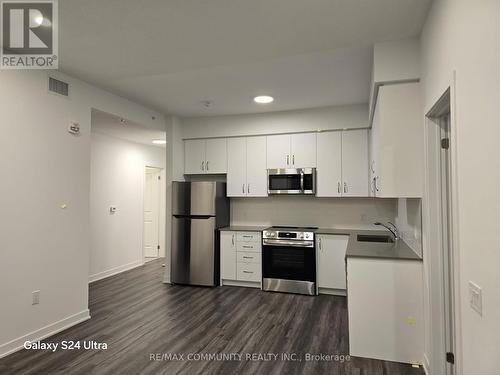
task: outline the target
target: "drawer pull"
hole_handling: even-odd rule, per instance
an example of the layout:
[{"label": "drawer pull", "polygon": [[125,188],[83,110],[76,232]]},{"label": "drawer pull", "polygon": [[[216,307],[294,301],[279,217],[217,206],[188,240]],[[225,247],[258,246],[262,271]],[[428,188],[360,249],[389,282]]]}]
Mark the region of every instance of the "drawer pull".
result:
[{"label": "drawer pull", "polygon": [[253,274],[255,272],[247,271],[243,271],[243,273]]},{"label": "drawer pull", "polygon": [[247,246],[245,245],[241,247],[248,249],[253,249],[253,246]]},{"label": "drawer pull", "polygon": [[243,256],[244,259],[254,259],[254,257],[251,257]]},{"label": "drawer pull", "polygon": [[246,238],[253,238],[253,236],[251,235],[244,235],[241,237]]}]

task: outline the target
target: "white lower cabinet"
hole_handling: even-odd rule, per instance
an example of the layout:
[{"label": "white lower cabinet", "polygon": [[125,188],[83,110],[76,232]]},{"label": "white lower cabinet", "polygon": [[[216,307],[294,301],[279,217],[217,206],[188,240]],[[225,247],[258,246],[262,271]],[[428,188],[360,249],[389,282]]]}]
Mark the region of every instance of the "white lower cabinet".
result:
[{"label": "white lower cabinet", "polygon": [[423,269],[421,261],[407,260],[356,258],[348,257],[347,264],[348,318],[350,355],[355,356],[406,363],[421,363],[424,349],[424,337],[422,275]]},{"label": "white lower cabinet", "polygon": [[323,235],[319,234],[316,241],[317,253],[317,280],[320,293],[345,295],[346,285],[346,267],[345,258],[349,237],[346,235]]},{"label": "white lower cabinet", "polygon": [[221,257],[220,261],[221,273],[221,285],[233,285],[238,286],[261,287],[262,249],[260,232],[221,231],[221,246]]}]

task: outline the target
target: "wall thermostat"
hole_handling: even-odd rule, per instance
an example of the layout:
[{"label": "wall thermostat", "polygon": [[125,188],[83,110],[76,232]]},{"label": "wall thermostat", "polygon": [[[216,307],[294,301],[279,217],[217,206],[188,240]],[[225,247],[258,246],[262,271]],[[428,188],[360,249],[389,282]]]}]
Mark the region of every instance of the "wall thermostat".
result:
[{"label": "wall thermostat", "polygon": [[71,122],[68,128],[68,132],[71,134],[76,135],[80,135],[80,127],[79,123],[75,122]]}]

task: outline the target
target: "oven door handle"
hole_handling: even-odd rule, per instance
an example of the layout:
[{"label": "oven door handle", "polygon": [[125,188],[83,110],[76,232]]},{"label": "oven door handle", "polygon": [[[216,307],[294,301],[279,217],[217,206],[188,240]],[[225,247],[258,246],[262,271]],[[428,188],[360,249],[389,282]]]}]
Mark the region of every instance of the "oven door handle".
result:
[{"label": "oven door handle", "polygon": [[300,172],[300,189],[302,192],[303,194],[304,190],[304,172],[302,169]]},{"label": "oven door handle", "polygon": [[301,247],[314,248],[314,242],[310,241],[287,241],[283,240],[267,239],[263,239],[263,245],[268,245],[286,247]]}]

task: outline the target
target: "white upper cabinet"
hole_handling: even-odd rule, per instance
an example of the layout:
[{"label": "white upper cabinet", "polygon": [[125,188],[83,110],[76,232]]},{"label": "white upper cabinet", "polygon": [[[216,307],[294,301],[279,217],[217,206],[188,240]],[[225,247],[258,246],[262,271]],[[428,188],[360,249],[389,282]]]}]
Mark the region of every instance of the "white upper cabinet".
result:
[{"label": "white upper cabinet", "polygon": [[185,150],[185,174],[223,174],[227,172],[227,157],[226,138],[220,138],[218,139],[196,140],[187,140],[184,142]]},{"label": "white upper cabinet", "polygon": [[246,138],[229,138],[227,142],[228,166],[227,164],[227,196],[238,197],[246,196],[247,158],[246,145]]},{"label": "white upper cabinet", "polygon": [[342,196],[348,196],[365,197],[369,195],[368,178],[368,133],[366,129],[343,131],[342,134],[342,175],[343,179],[342,188]]},{"label": "white upper cabinet", "polygon": [[316,167],[317,163],[316,156],[316,150],[317,146],[316,141],[316,133],[303,133],[299,134],[295,134],[291,135],[291,167],[294,168]]},{"label": "white upper cabinet", "polygon": [[246,188],[248,196],[264,197],[268,195],[267,190],[267,180],[266,157],[267,153],[266,140],[266,136],[260,136],[258,137],[249,137],[246,141],[246,162],[247,184]]},{"label": "white upper cabinet", "polygon": [[302,134],[282,135],[267,136],[267,168],[273,169],[284,168],[295,168],[316,167],[316,133],[300,133]]},{"label": "white upper cabinet", "polygon": [[354,130],[317,133],[317,196],[322,197],[328,197],[351,196],[364,197],[369,196],[368,185],[369,178],[368,169],[368,138],[366,129]]},{"label": "white upper cabinet", "polygon": [[254,196],[267,196],[267,181],[266,158],[266,136],[259,137],[235,138],[228,139],[228,159],[227,182],[227,196],[235,197]]},{"label": "white upper cabinet", "polygon": [[345,258],[349,237],[350,236],[338,235],[317,235],[318,273],[318,287],[323,289],[346,290],[346,267]]},{"label": "white upper cabinet", "polygon": [[333,132],[325,132],[317,133],[317,190],[316,195],[319,197],[334,197],[342,195],[342,131],[335,131]]},{"label": "white upper cabinet", "polygon": [[206,139],[206,173],[221,174],[227,173],[227,149],[226,142],[227,142],[225,138],[218,139]]},{"label": "white upper cabinet", "polygon": [[187,140],[184,142],[185,150],[185,169],[184,174],[200,174],[205,173],[205,140]]},{"label": "white upper cabinet", "polygon": [[290,135],[274,135],[272,136],[267,136],[267,168],[274,169],[291,168],[290,149],[290,141],[291,143]]},{"label": "white upper cabinet", "polygon": [[371,136],[371,164],[374,170],[371,181],[375,196],[389,198],[421,197],[423,190],[423,166],[424,162],[423,147],[423,127],[420,100],[420,83],[406,83],[382,86],[379,89],[374,115]]}]

